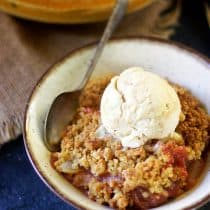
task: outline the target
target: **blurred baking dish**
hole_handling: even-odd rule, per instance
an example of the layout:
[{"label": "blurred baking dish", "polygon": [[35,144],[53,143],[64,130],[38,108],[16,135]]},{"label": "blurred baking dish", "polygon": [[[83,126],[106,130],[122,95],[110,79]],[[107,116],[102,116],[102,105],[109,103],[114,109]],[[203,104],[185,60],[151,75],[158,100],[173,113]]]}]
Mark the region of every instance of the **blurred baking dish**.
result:
[{"label": "blurred baking dish", "polygon": [[[24,18],[43,22],[54,23],[83,23],[94,22],[103,20],[107,19],[110,14],[116,0],[0,0],[0,8],[1,10],[13,15]],[[129,0],[128,12],[132,12],[145,7],[156,0]]]}]

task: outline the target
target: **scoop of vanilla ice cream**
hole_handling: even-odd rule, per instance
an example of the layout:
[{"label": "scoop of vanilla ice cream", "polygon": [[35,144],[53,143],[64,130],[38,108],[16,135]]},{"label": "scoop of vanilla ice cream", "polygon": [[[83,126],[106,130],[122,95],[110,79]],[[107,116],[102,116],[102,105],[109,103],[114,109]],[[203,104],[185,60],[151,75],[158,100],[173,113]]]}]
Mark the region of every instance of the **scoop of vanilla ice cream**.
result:
[{"label": "scoop of vanilla ice cream", "polygon": [[140,146],[150,139],[162,139],[174,132],[177,125],[178,124],[181,111],[180,101],[175,91],[166,80],[153,73],[145,71],[139,67],[133,67],[124,71],[118,76],[113,77],[111,81],[104,91],[101,101],[100,109],[101,113],[101,121],[102,125],[114,138],[119,139],[124,147],[128,147],[135,148]]}]

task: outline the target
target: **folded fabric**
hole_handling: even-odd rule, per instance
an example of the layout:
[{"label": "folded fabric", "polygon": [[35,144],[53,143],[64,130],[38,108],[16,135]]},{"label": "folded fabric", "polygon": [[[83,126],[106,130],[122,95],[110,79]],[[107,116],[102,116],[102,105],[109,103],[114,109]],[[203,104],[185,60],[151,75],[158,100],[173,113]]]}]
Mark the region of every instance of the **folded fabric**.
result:
[{"label": "folded fabric", "polygon": [[[24,111],[30,94],[37,81],[50,65],[56,62],[61,57],[71,50],[96,40],[101,36],[106,23],[102,23],[83,25],[67,25],[63,26],[57,25],[50,25],[21,20],[0,12],[0,145],[15,138],[22,133]],[[164,38],[168,38],[173,34],[179,18],[181,9],[179,0],[170,0],[166,1],[158,1],[146,8],[124,18],[114,35],[116,36],[139,35],[146,35]]]}]

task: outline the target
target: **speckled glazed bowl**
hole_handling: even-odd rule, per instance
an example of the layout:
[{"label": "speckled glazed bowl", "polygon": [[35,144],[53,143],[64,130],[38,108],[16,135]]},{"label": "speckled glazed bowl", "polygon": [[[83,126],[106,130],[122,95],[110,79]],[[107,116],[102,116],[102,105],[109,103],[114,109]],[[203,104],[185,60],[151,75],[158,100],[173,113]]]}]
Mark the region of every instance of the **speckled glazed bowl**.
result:
[{"label": "speckled glazed bowl", "polygon": [[[100,205],[90,200],[84,195],[76,189],[65,179],[57,172],[53,169],[50,163],[50,153],[43,143],[43,130],[44,120],[54,98],[62,92],[73,90],[77,85],[84,74],[89,60],[93,52],[95,45],[89,45],[69,53],[66,57],[50,68],[49,70],[42,78],[34,89],[28,103],[25,115],[25,126],[24,130],[26,151],[33,166],[38,174],[51,190],[68,203],[82,209],[97,210],[104,210],[109,208]],[[126,38],[110,41],[107,45],[101,58],[94,72],[93,76],[102,76],[110,71],[118,73],[127,68],[133,66],[141,66],[150,71],[158,74],[169,79],[174,82],[179,84],[187,88],[204,103],[210,114],[210,64],[208,59],[192,50],[182,46],[177,45],[167,42],[155,39],[143,38]],[[154,209],[163,210],[193,209],[202,205],[210,199],[210,155],[208,156],[204,172],[200,177],[198,184],[190,191],[180,197]]]}]

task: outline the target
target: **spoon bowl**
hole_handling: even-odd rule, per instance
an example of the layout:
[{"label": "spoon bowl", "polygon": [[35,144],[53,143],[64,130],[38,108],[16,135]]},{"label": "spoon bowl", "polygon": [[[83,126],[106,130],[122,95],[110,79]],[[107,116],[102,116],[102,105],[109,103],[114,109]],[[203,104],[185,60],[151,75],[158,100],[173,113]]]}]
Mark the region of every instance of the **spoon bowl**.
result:
[{"label": "spoon bowl", "polygon": [[47,116],[47,120],[45,121],[44,140],[45,144],[50,151],[55,152],[60,150],[60,141],[61,135],[64,130],[64,129],[74,116],[75,113],[78,106],[79,100],[78,100],[81,93],[81,90],[76,91],[61,93],[54,101],[52,106],[51,107]]}]

